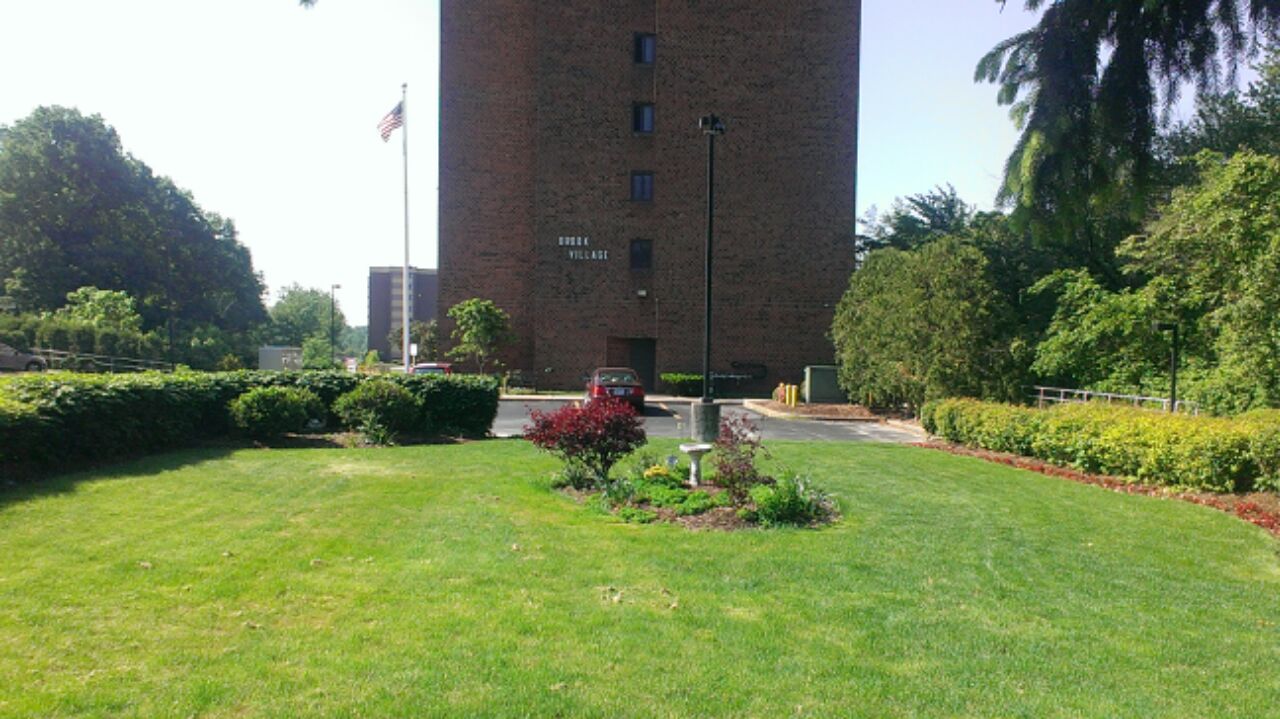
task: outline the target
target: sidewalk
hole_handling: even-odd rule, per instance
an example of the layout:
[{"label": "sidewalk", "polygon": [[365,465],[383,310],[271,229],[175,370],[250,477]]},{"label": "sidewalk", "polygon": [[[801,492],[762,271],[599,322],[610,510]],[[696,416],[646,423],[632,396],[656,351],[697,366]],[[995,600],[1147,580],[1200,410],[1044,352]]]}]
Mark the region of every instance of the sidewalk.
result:
[{"label": "sidewalk", "polygon": [[845,405],[832,406],[832,412],[823,412],[820,406],[812,408],[805,407],[806,411],[791,411],[778,407],[778,403],[765,400],[753,400],[744,401],[744,408],[768,417],[779,419],[842,422],[862,422],[883,424],[919,435],[923,438],[929,435],[915,422],[898,420],[868,414],[860,416],[843,411],[834,411],[837,407],[843,409]]}]

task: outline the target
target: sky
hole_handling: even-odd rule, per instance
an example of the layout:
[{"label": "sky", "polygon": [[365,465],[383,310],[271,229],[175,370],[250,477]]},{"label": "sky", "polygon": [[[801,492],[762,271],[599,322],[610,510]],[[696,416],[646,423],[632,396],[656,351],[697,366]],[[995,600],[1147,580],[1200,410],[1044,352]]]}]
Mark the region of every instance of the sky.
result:
[{"label": "sky", "polygon": [[[287,0],[0,0],[0,27],[7,29],[0,50],[0,124],[10,125],[42,105],[62,105],[100,116],[120,134],[125,150],[193,193],[200,206],[233,219],[275,301],[281,288],[292,283],[328,290],[332,284],[350,324],[366,323],[368,267],[401,264],[403,257],[403,191],[400,135],[384,144],[376,124],[400,100],[402,83],[408,83],[411,264],[436,268],[439,0],[324,0],[307,10]],[[1036,18],[1011,1],[1005,9],[992,0],[864,0],[857,215],[874,205],[885,211],[894,199],[950,182],[967,202],[989,209],[1016,133],[1005,108],[995,105],[995,87],[972,82],[975,63],[995,43],[1033,24]]]}]

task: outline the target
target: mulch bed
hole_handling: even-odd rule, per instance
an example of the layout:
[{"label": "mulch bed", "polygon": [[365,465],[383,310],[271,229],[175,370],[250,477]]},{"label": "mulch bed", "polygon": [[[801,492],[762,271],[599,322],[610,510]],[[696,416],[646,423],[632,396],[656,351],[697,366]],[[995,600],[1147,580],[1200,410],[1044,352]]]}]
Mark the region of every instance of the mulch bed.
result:
[{"label": "mulch bed", "polygon": [[913,446],[944,451],[956,455],[973,457],[1051,476],[1100,487],[1108,490],[1127,494],[1142,495],[1184,501],[1221,510],[1260,527],[1280,538],[1280,495],[1264,492],[1228,494],[1176,490],[1161,486],[1141,484],[1115,477],[1091,474],[1051,464],[1042,460],[1010,454],[971,448],[939,441],[917,442]]}]

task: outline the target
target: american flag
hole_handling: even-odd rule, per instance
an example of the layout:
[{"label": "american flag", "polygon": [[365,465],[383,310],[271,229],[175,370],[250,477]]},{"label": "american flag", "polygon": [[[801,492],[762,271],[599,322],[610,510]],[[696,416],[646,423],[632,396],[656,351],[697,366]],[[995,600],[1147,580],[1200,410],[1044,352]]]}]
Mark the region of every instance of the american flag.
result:
[{"label": "american flag", "polygon": [[384,142],[388,141],[394,130],[402,126],[404,121],[403,102],[400,102],[378,123],[378,127],[381,137]]}]

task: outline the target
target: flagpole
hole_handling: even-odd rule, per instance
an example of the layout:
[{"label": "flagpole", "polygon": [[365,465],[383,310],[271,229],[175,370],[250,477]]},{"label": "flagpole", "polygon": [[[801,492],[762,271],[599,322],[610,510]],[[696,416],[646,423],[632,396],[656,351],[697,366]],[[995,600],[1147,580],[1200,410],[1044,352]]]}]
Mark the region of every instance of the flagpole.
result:
[{"label": "flagpole", "polygon": [[409,286],[409,240],[410,236],[409,221],[408,157],[407,144],[407,83],[402,83],[401,124],[403,155],[404,189],[404,264],[402,272],[402,359],[406,375],[409,371],[411,361],[410,350],[410,318],[412,307]]}]

